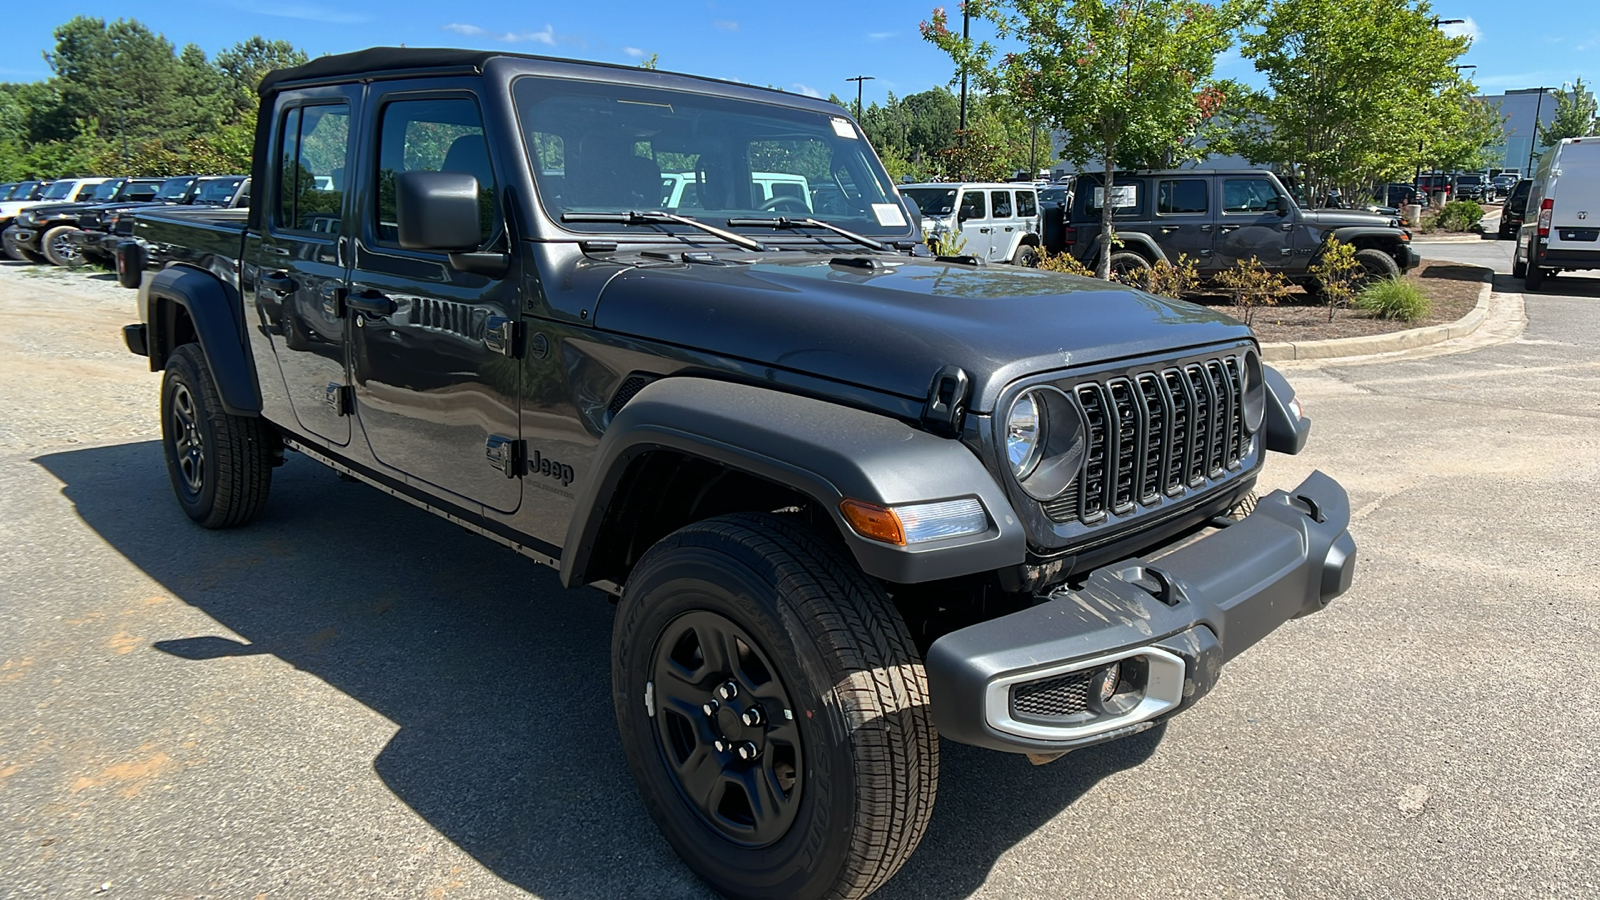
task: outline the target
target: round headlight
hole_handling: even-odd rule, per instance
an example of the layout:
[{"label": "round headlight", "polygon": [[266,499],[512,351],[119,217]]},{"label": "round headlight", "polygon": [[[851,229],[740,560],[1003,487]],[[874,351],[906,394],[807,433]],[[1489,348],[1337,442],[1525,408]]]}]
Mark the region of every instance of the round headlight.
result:
[{"label": "round headlight", "polygon": [[1048,501],[1059,496],[1073,484],[1085,459],[1087,427],[1079,407],[1061,390],[1047,386],[1026,391],[1013,404],[1005,433],[1008,458],[1019,485],[1028,496],[1040,501]]},{"label": "round headlight", "polygon": [[1243,424],[1247,433],[1254,434],[1262,424],[1265,408],[1265,383],[1262,363],[1257,353],[1252,349],[1247,349],[1243,355],[1242,363],[1243,373]]},{"label": "round headlight", "polygon": [[1026,478],[1038,463],[1045,426],[1043,407],[1035,398],[1035,392],[1027,392],[1018,397],[1012,406],[1005,425],[1005,444],[1007,457],[1015,477],[1020,481]]}]

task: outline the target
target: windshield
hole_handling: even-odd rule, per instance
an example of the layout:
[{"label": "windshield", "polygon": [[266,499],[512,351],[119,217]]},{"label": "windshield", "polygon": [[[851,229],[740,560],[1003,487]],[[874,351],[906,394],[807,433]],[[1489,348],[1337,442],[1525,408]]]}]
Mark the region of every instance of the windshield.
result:
[{"label": "windshield", "polygon": [[67,198],[72,192],[77,183],[76,181],[69,180],[52,183],[38,199],[47,200],[52,200]]},{"label": "windshield", "polygon": [[957,192],[956,188],[910,188],[902,190],[902,195],[916,206],[924,217],[937,217],[948,216],[954,208]]},{"label": "windshield", "polygon": [[87,199],[92,200],[109,200],[114,199],[119,191],[126,182],[119,180],[111,180],[97,184]]},{"label": "windshield", "polygon": [[[543,206],[553,216],[664,210],[720,226],[733,217],[813,216],[858,232],[906,234],[909,224],[889,180],[854,124],[842,115],[720,96],[619,85],[524,77],[514,83],[513,94]],[[616,230],[617,224],[571,222],[573,230]],[[674,225],[642,224],[623,226],[673,230]]]},{"label": "windshield", "polygon": [[177,177],[170,178],[163,182],[155,195],[155,199],[161,201],[180,200],[196,179],[192,177]]},{"label": "windshield", "polygon": [[1458,184],[1467,185],[1478,185],[1483,183],[1482,177],[1475,175],[1463,175],[1457,177]]},{"label": "windshield", "polygon": [[230,200],[240,184],[244,180],[243,176],[234,177],[207,179],[203,181],[193,200],[197,204],[208,204],[217,205],[226,203]]}]

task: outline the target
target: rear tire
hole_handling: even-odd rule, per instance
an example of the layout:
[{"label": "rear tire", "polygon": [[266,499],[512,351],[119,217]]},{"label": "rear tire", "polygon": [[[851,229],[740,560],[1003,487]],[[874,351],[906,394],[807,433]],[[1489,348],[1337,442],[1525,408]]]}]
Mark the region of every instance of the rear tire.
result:
[{"label": "rear tire", "polygon": [[1152,267],[1151,262],[1138,253],[1130,251],[1120,251],[1112,254],[1109,265],[1111,277],[1125,284],[1131,284],[1144,281]]},{"label": "rear tire", "polygon": [[1538,291],[1542,285],[1544,278],[1544,271],[1537,263],[1535,249],[1535,238],[1530,238],[1524,265],[1524,281],[1525,289],[1529,291]]},{"label": "rear tire", "polygon": [[1036,247],[1029,245],[1020,245],[1011,261],[1013,265],[1023,267],[1036,268],[1040,261],[1040,255]]},{"label": "rear tire", "polygon": [[46,230],[38,240],[41,251],[49,262],[62,267],[76,267],[84,265],[83,255],[72,245],[67,236],[80,230],[73,226],[67,225],[59,225]]},{"label": "rear tire", "polygon": [[1527,270],[1526,262],[1517,258],[1514,252],[1514,257],[1511,272],[1513,278],[1520,279],[1525,278]]},{"label": "rear tire", "polygon": [[[690,868],[715,890],[730,898],[860,898],[876,890],[896,872],[921,840],[932,813],[937,779],[938,749],[922,662],[897,610],[877,583],[867,578],[842,549],[795,522],[770,514],[738,514],[690,524],[654,545],[634,569],[619,603],[612,647],[614,705],[622,746],[643,800],[661,831]],[[757,707],[756,726],[744,720]]]},{"label": "rear tire", "polygon": [[167,359],[161,398],[164,454],[174,492],[185,513],[202,527],[217,529],[243,525],[258,516],[268,497],[274,460],[274,433],[262,418],[230,415],[224,408],[203,353],[197,343],[179,345]]}]

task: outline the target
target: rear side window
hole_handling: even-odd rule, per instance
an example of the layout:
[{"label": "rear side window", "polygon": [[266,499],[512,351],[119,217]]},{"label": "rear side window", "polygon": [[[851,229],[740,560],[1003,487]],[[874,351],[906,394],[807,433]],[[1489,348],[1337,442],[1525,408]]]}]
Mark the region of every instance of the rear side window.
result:
[{"label": "rear side window", "polygon": [[1208,211],[1207,182],[1203,179],[1162,180],[1158,186],[1157,212],[1164,215],[1183,214],[1202,214]]},{"label": "rear side window", "polygon": [[971,191],[963,194],[960,207],[960,217],[966,219],[987,219],[987,211],[985,201],[985,195],[980,191]]},{"label": "rear side window", "polygon": [[1030,191],[1018,191],[1016,195],[1017,207],[1017,215],[1022,218],[1031,218],[1037,214],[1037,206],[1035,194]]},{"label": "rear side window", "polygon": [[994,218],[1010,218],[1012,214],[1011,191],[991,191],[991,199]]},{"label": "rear side window", "polygon": [[496,207],[498,192],[479,111],[474,100],[459,97],[395,101],[386,105],[381,112],[375,217],[378,241],[390,243],[397,242],[396,209],[396,178],[402,173],[416,171],[456,172],[473,175],[478,181],[480,237],[487,244],[498,220]]},{"label": "rear side window", "polygon": [[349,110],[345,104],[293,107],[285,115],[280,128],[279,187],[274,223],[282,229],[331,234],[339,232],[345,186],[344,177],[349,141]]},{"label": "rear side window", "polygon": [[[1113,210],[1133,210],[1139,206],[1142,183],[1135,182],[1126,184],[1114,184],[1113,189]],[[1098,212],[1102,210],[1104,205],[1105,188],[1101,185],[1093,185],[1086,199],[1086,207],[1089,211]]]}]

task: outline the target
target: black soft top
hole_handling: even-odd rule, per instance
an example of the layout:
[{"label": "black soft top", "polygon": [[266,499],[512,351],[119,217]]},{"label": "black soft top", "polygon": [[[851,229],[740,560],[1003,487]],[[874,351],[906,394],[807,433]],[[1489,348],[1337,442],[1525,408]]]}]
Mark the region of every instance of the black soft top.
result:
[{"label": "black soft top", "polygon": [[290,82],[334,80],[399,70],[456,69],[481,69],[489,59],[505,56],[541,59],[545,57],[494,51],[436,48],[377,47],[354,52],[320,57],[296,67],[271,71],[261,81],[258,91],[264,97],[275,91],[279,85]]}]

